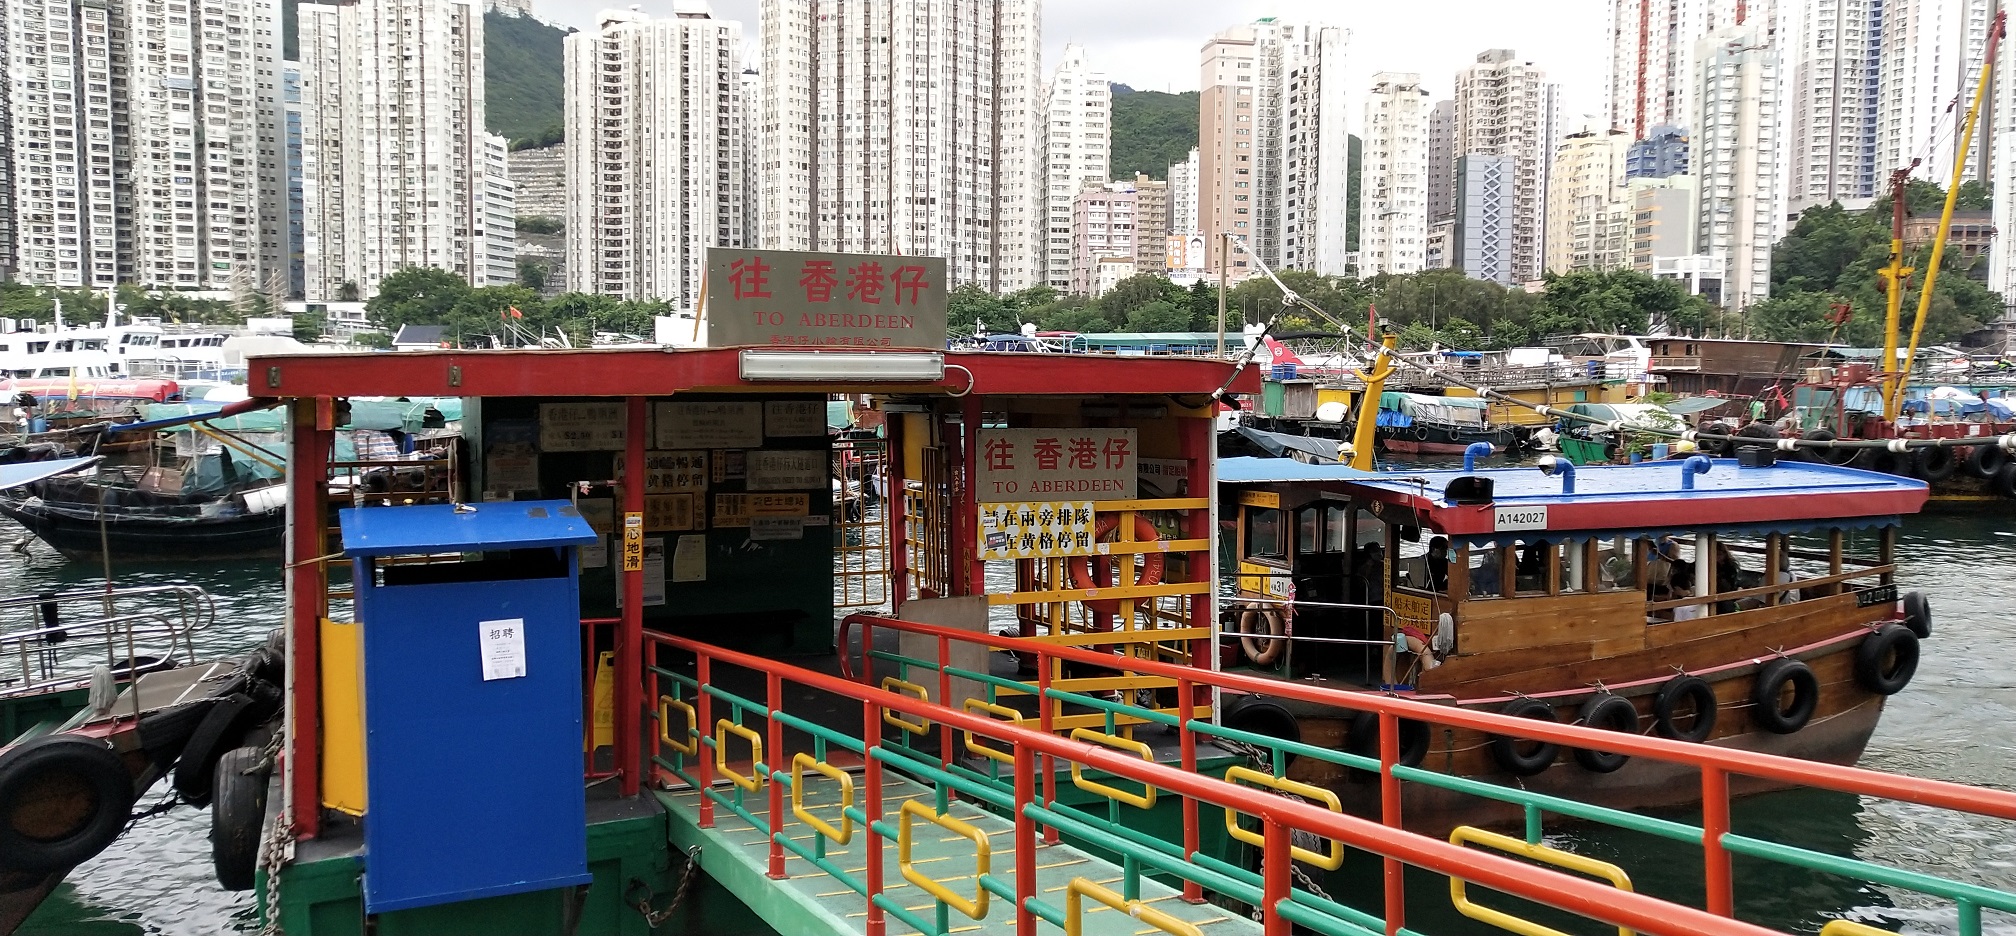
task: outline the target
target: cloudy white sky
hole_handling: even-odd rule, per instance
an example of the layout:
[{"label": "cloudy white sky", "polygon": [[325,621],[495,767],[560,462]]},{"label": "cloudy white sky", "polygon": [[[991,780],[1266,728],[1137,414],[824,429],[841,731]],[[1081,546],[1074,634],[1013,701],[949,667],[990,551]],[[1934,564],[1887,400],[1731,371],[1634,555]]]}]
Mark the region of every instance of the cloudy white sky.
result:
[{"label": "cloudy white sky", "polygon": [[[1324,22],[1352,29],[1347,79],[1353,89],[1370,88],[1370,75],[1381,71],[1418,72],[1427,88],[1439,98],[1449,94],[1455,72],[1487,48],[1510,48],[1563,85],[1564,124],[1573,125],[1582,114],[1599,115],[1603,104],[1605,4],[1597,0],[1226,0],[1054,0],[1044,7],[1046,59],[1053,64],[1065,43],[1079,43],[1111,80],[1147,90],[1184,91],[1198,88],[1198,52],[1206,38],[1227,26],[1265,16]],[[599,10],[623,4],[586,0],[535,0],[535,15],[568,26],[590,29]],[[714,16],[742,21],[746,38],[753,43],[757,32],[757,0],[713,0]],[[639,0],[646,13],[669,16],[674,0]]]}]

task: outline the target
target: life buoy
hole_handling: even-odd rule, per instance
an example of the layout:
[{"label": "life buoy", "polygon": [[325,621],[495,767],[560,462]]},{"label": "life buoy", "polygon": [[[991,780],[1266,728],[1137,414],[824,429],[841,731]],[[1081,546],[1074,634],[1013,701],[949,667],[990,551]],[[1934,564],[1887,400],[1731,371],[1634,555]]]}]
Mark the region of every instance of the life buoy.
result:
[{"label": "life buoy", "polygon": [[[1857,454],[1854,448],[1836,447],[1826,448],[1803,449],[1802,451],[1813,460],[1836,466],[1844,466],[1853,461]],[[1803,434],[1802,438],[1809,441],[1824,442],[1836,441],[1837,437],[1832,431],[1822,428],[1816,428]]]},{"label": "life buoy", "polygon": [[[1095,557],[1077,556],[1067,560],[1068,573],[1074,589],[1087,590],[1100,587],[1094,578],[1092,564]],[[1142,553],[1144,560],[1137,584],[1143,586],[1159,584],[1163,575],[1166,558],[1162,552]],[[1161,539],[1160,533],[1147,518],[1137,513],[1134,517],[1134,539],[1140,542],[1152,542]],[[1118,613],[1121,599],[1087,599],[1082,603],[1092,611],[1107,614]],[[1095,540],[1103,541],[1117,529],[1118,516],[1110,514],[1100,519],[1095,529]],[[1132,555],[1122,555],[1124,562],[1131,563]],[[1103,562],[1110,557],[1097,557]]]},{"label": "life buoy", "polygon": [[191,736],[175,766],[173,786],[184,802],[199,806],[209,803],[212,790],[212,778],[217,762],[227,751],[240,746],[240,740],[251,727],[260,721],[253,697],[245,693],[234,693],[216,702]]},{"label": "life buoy", "polygon": [[2000,445],[1992,444],[1974,445],[1970,450],[1967,460],[1966,467],[1970,474],[1985,479],[1991,479],[1997,476],[2009,462],[2008,454]]},{"label": "life buoy", "polygon": [[1951,479],[1959,467],[1953,449],[1941,446],[1935,446],[1918,449],[1913,462],[1914,473],[1919,477],[1931,483]]},{"label": "life buoy", "polygon": [[[1811,718],[1817,706],[1819,687],[1817,678],[1808,665],[1794,658],[1779,658],[1763,666],[1759,671],[1752,693],[1752,719],[1759,727],[1776,734],[1791,734],[1803,728]],[[1790,699],[1785,698],[1789,689]]]},{"label": "life buoy", "polygon": [[[1258,696],[1249,695],[1229,705],[1221,717],[1221,723],[1224,727],[1266,737],[1298,744],[1301,737],[1298,721],[1286,708],[1277,703]],[[1284,764],[1292,764],[1298,757],[1293,753],[1286,753]]]},{"label": "life buoy", "polygon": [[[1579,710],[1577,721],[1584,726],[1636,735],[1639,731],[1639,715],[1634,702],[1610,692],[1600,692],[1588,699]],[[1630,758],[1625,754],[1577,747],[1573,752],[1574,759],[1587,770],[1598,773],[1609,773],[1620,769]]]},{"label": "life buoy", "polygon": [[[1507,772],[1521,777],[1537,775],[1550,767],[1560,752],[1557,744],[1550,742],[1536,741],[1494,734],[1489,742],[1494,761]],[[1502,714],[1514,717],[1556,722],[1552,707],[1547,703],[1538,699],[1522,698],[1513,701],[1502,709]]]},{"label": "life buoy", "polygon": [[72,734],[55,734],[34,738],[0,753],[0,870],[43,874],[67,870],[93,857],[114,841],[126,826],[136,794],[126,765],[104,740]]},{"label": "life buoy", "polygon": [[221,886],[230,891],[246,891],[254,888],[268,789],[268,771],[257,769],[265,757],[262,747],[246,746],[227,751],[218,761],[213,781],[210,837],[214,872]]},{"label": "life buoy", "polygon": [[[1380,756],[1379,717],[1375,712],[1360,710],[1354,714],[1348,731],[1345,748],[1348,753],[1377,760]],[[1414,768],[1425,760],[1431,743],[1432,733],[1428,724],[1405,718],[1398,720],[1399,734],[1399,765]]]},{"label": "life buoy", "polygon": [[1905,594],[1901,601],[1905,625],[1920,639],[1929,638],[1931,619],[1929,603],[1922,593],[1914,591]]},{"label": "life buoy", "polygon": [[1697,743],[1707,740],[1713,732],[1718,712],[1718,704],[1713,687],[1705,678],[1683,673],[1666,682],[1655,696],[1653,706],[1655,729],[1660,735],[1671,739]]},{"label": "life buoy", "polygon": [[2004,466],[1989,482],[1991,492],[2007,498],[2016,499],[2016,461]]},{"label": "life buoy", "polygon": [[[1242,652],[1255,666],[1271,666],[1283,655],[1288,643],[1284,638],[1286,630],[1285,621],[1280,611],[1270,607],[1246,608],[1239,614],[1238,625]],[[1260,631],[1255,626],[1263,619],[1266,623],[1271,639],[1259,638]],[[1264,639],[1265,647],[1264,651],[1260,646]]]},{"label": "life buoy", "polygon": [[1857,682],[1870,691],[1880,695],[1893,695],[1907,686],[1914,675],[1919,658],[1919,637],[1908,626],[1888,622],[1863,639],[1857,649],[1854,670]]}]

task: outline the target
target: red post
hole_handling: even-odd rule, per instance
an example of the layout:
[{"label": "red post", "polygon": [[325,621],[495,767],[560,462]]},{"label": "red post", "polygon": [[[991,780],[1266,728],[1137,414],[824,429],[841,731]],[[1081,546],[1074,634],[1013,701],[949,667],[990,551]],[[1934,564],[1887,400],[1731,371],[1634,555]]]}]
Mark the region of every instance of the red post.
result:
[{"label": "red post", "polygon": [[1264,818],[1263,823],[1264,828],[1263,867],[1263,936],[1291,936],[1291,925],[1278,911],[1279,905],[1291,898],[1291,833],[1287,826],[1272,818]]},{"label": "red post", "polygon": [[[1392,770],[1399,760],[1399,716],[1383,711],[1379,716],[1379,743],[1381,766],[1381,793],[1382,823],[1394,830],[1402,829],[1400,778]],[[1397,936],[1404,923],[1404,864],[1394,857],[1383,858],[1386,936]]]},{"label": "red post", "polygon": [[[1213,416],[1178,419],[1183,458],[1187,460],[1188,484],[1184,492],[1188,496],[1196,496],[1200,491],[1209,497],[1214,489],[1212,472],[1215,443],[1213,436]],[[1212,511],[1208,508],[1187,511],[1184,526],[1184,538],[1207,540],[1215,544],[1217,535],[1211,524]],[[1186,566],[1192,581],[1213,581],[1217,574],[1213,550],[1186,554]],[[1213,621],[1212,610],[1213,594],[1189,596],[1189,627],[1209,628]],[[1190,645],[1192,667],[1216,670],[1215,640],[1193,640]]]},{"label": "red post", "polygon": [[907,502],[904,475],[909,467],[905,459],[904,420],[901,414],[889,414],[885,423],[887,454],[884,460],[885,485],[883,507],[886,524],[885,536],[890,558],[889,572],[891,615],[899,617],[908,595]]},{"label": "red post", "polygon": [[882,781],[881,764],[874,754],[881,742],[880,708],[871,700],[863,700],[864,786],[863,800],[867,898],[866,936],[884,936],[886,929],[885,912],[874,902],[883,892],[882,835],[874,828],[883,818]]},{"label": "red post", "polygon": [[863,685],[874,686],[878,685],[874,678],[872,653],[874,644],[874,625],[866,620],[861,622],[861,649],[862,659],[860,679]]},{"label": "red post", "polygon": [[[1195,736],[1189,725],[1194,716],[1194,686],[1190,680],[1178,680],[1179,738],[1181,768],[1185,774],[1198,775]],[[1199,811],[1196,798],[1186,795],[1182,797],[1184,838],[1184,853],[1187,861],[1192,861],[1200,847]],[[1196,904],[1205,902],[1201,887],[1197,882],[1185,879],[1182,899],[1189,903]]]},{"label": "red post", "polygon": [[286,751],[294,836],[311,840],[320,832],[320,681],[319,632],[327,607],[327,572],[320,558],[328,552],[326,490],[333,417],[332,401],[327,398],[296,399],[289,404],[292,435],[287,471],[292,508],[288,513],[287,588],[291,691]]},{"label": "red post", "polygon": [[[938,664],[938,688],[940,704],[954,709],[963,710],[964,706],[963,701],[955,702],[951,697],[951,678],[947,670],[951,662],[949,657],[950,641],[948,637],[941,635],[937,642]],[[953,760],[953,728],[940,718],[941,742],[941,764],[949,767]]]},{"label": "red post", "polygon": [[1014,781],[1016,893],[1016,936],[1032,936],[1036,931],[1036,918],[1028,905],[1037,895],[1036,838],[1035,824],[1025,813],[1034,798],[1034,778],[1035,756],[1028,746],[1017,743],[1014,750]]},{"label": "red post", "polygon": [[[779,837],[784,830],[783,809],[783,787],[778,781],[779,769],[776,765],[784,761],[784,736],[783,723],[777,716],[783,705],[782,675],[772,670],[766,677],[767,693],[768,762],[771,766],[768,787],[770,844],[768,877],[775,880],[786,879],[784,850]],[[751,776],[757,776],[761,766],[752,759]]]},{"label": "red post", "polygon": [[1707,911],[1721,916],[1733,918],[1733,876],[1730,856],[1724,847],[1722,839],[1731,829],[1728,778],[1727,773],[1718,767],[1704,764],[1702,770],[1703,837]]},{"label": "red post", "polygon": [[[1050,684],[1053,661],[1046,651],[1039,648],[1037,652],[1039,726],[1044,735],[1053,734],[1053,705],[1047,694]],[[1056,765],[1053,757],[1045,753],[1041,762],[1045,808],[1054,808],[1056,801]],[[1044,841],[1049,844],[1056,844],[1060,838],[1057,829],[1047,824],[1044,827]]]},{"label": "red post", "polygon": [[713,802],[709,795],[713,784],[713,755],[709,754],[705,740],[713,734],[715,721],[711,709],[711,694],[706,690],[711,683],[711,658],[703,652],[696,655],[697,698],[696,702],[699,737],[695,739],[699,793],[699,827],[712,829],[714,822]]},{"label": "red post", "polygon": [[979,456],[977,433],[981,430],[982,407],[980,398],[969,395],[963,399],[962,443],[960,450],[963,454],[954,526],[955,533],[954,556],[964,559],[959,565],[964,574],[959,576],[958,595],[985,594],[985,563],[979,557],[976,531],[978,494],[975,487]]},{"label": "red post", "polygon": [[[643,577],[642,570],[623,572],[624,603],[615,643],[616,659],[615,709],[613,722],[615,767],[619,771],[622,796],[637,796],[641,771],[639,753],[641,705],[638,695],[642,685],[643,641]],[[627,423],[623,493],[624,511],[641,515],[645,508],[646,398],[634,396],[626,398]]]}]

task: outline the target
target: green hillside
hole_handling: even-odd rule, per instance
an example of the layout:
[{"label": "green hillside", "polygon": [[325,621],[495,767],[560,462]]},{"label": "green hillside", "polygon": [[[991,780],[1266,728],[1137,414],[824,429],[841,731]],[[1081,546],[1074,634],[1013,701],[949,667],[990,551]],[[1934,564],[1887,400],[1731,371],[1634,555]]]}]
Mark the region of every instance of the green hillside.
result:
[{"label": "green hillside", "polygon": [[[484,16],[487,129],[515,142],[546,146],[560,141],[564,93],[562,40],[568,31],[528,17],[514,17],[492,12]],[[282,0],[284,54],[289,61],[298,59],[297,0]]]},{"label": "green hillside", "polygon": [[1124,84],[1112,83],[1111,179],[1132,179],[1137,171],[1156,179],[1165,179],[1169,165],[1183,160],[1191,148],[1199,144],[1199,93],[1192,91],[1176,94],[1135,90]]}]

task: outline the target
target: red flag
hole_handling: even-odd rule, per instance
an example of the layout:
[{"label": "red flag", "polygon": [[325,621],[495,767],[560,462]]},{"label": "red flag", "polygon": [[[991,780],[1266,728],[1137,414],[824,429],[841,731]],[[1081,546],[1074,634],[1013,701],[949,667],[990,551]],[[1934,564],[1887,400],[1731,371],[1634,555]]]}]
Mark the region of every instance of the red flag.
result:
[{"label": "red flag", "polygon": [[524,318],[522,312],[517,307],[513,306],[509,308],[509,313],[511,317],[520,319]]}]

